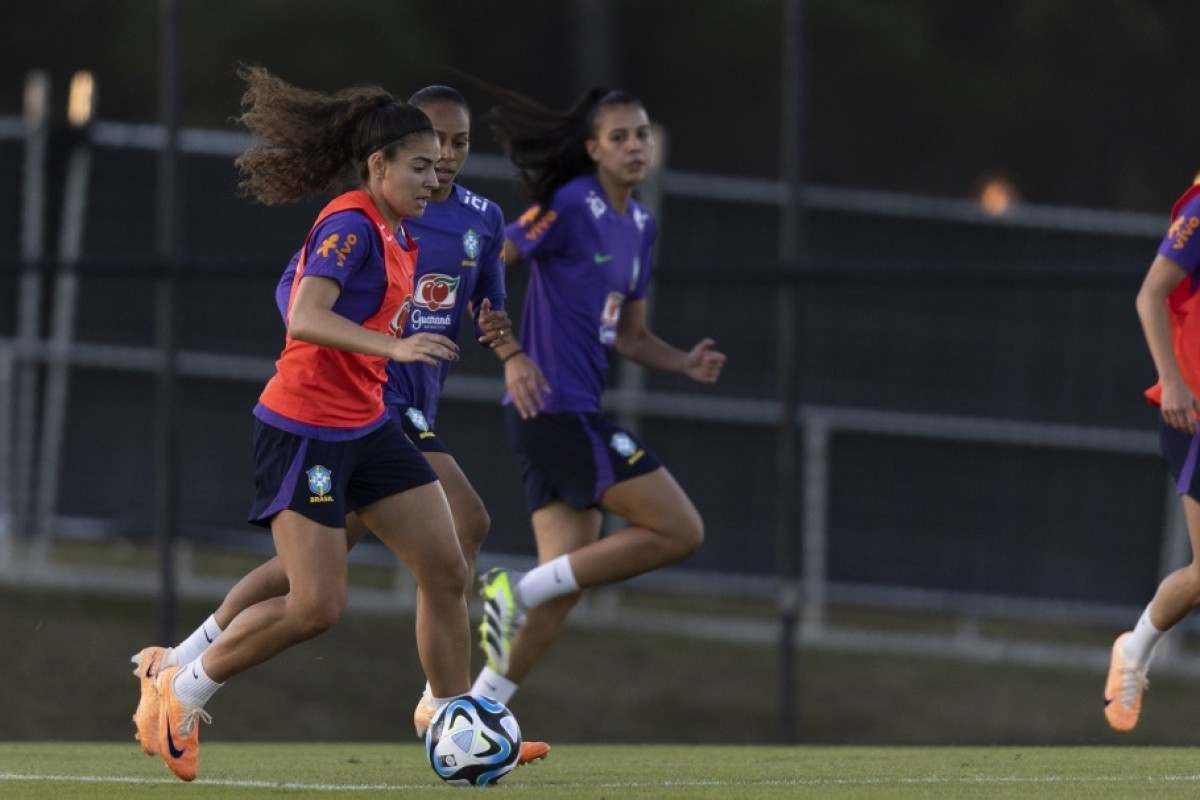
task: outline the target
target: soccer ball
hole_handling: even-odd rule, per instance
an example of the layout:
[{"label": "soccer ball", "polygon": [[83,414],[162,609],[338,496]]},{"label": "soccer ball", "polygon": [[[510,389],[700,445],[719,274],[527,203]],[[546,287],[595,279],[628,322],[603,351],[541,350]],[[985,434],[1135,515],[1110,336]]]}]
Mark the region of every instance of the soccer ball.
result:
[{"label": "soccer ball", "polygon": [[440,778],[449,783],[463,785],[487,785],[495,782],[513,770],[517,764],[521,742],[521,735],[516,719],[504,705],[488,697],[465,695],[452,699],[438,711],[427,730],[425,739],[426,753],[431,766]]}]

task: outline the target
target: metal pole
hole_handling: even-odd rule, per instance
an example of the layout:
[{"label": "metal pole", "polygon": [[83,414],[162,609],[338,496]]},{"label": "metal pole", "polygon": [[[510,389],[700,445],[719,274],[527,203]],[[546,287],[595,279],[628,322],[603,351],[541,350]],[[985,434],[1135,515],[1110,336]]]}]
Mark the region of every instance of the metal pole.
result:
[{"label": "metal pole", "polygon": [[0,576],[8,575],[13,566],[12,517],[12,498],[11,489],[13,472],[11,446],[12,429],[14,358],[13,348],[6,345],[0,345],[0,512],[0,564]]},{"label": "metal pole", "polygon": [[614,74],[612,5],[606,0],[575,0],[574,29],[574,45],[572,49],[575,63],[574,71],[577,95],[597,85],[614,88],[620,77]]},{"label": "metal pole", "polygon": [[27,75],[24,98],[24,151],[21,248],[22,268],[18,292],[16,373],[14,382],[15,402],[12,503],[10,511],[14,536],[29,533],[33,485],[38,371],[34,352],[40,336],[41,320],[41,262],[43,253],[46,162],[50,100],[50,80],[46,71],[34,70]]},{"label": "metal pole", "polygon": [[799,610],[798,492],[800,485],[797,458],[798,442],[797,415],[800,401],[797,340],[800,328],[799,286],[794,276],[804,267],[803,153],[804,139],[804,65],[802,0],[785,0],[783,7],[783,28],[781,86],[781,178],[786,190],[780,217],[778,249],[781,268],[781,285],[777,297],[777,358],[781,414],[778,424],[776,458],[778,475],[776,537],[780,613],[777,735],[781,742],[794,742],[797,736],[796,633]]},{"label": "metal pole", "polygon": [[177,598],[174,546],[177,535],[177,461],[174,408],[175,397],[176,345],[174,333],[174,304],[179,215],[177,176],[179,89],[178,0],[160,0],[160,53],[159,105],[164,133],[163,145],[159,154],[157,178],[157,253],[165,269],[156,282],[156,346],[162,358],[156,380],[155,451],[154,463],[155,535],[159,564],[158,642],[166,645],[175,641]]},{"label": "metal pole", "polygon": [[[95,114],[96,94],[93,80],[87,75],[87,98],[75,112],[84,115],[71,120],[77,140],[70,154],[65,178],[58,248],[58,272],[55,282],[50,334],[50,359],[48,363],[44,393],[41,438],[38,457],[38,476],[36,494],[36,536],[32,553],[36,560],[45,561],[57,522],[57,503],[69,392],[70,364],[67,357],[74,340],[78,287],[77,265],[81,256],[87,215],[87,204],[92,158],[88,127]],[[69,105],[77,103],[76,94],[80,92],[77,75],[72,82]]]}]

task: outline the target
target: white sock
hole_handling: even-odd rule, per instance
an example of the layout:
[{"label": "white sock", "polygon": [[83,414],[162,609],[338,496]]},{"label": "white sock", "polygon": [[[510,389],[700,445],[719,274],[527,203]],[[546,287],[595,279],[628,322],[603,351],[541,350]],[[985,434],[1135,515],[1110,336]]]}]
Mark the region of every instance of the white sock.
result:
[{"label": "white sock", "polygon": [[435,697],[430,694],[430,699],[436,712],[449,703],[453,699],[452,697],[442,698]]},{"label": "white sock", "polygon": [[525,608],[535,607],[551,599],[578,591],[579,587],[570,564],[567,553],[532,569],[523,576],[516,587],[519,600]]},{"label": "white sock", "polygon": [[172,649],[163,659],[162,666],[174,666],[188,664],[203,654],[212,643],[216,641],[222,630],[216,621],[214,615],[210,615],[196,630],[181,643]]},{"label": "white sock", "polygon": [[1123,646],[1125,657],[1138,667],[1144,667],[1148,666],[1156,646],[1166,632],[1156,628],[1150,620],[1150,606],[1147,606],[1129,637]]},{"label": "white sock", "polygon": [[212,696],[223,684],[213,681],[204,670],[201,657],[197,657],[179,670],[174,679],[173,686],[176,695],[185,706],[204,706]]},{"label": "white sock", "polygon": [[488,667],[484,667],[479,674],[471,690],[471,695],[486,696],[507,705],[518,688],[517,684]]}]

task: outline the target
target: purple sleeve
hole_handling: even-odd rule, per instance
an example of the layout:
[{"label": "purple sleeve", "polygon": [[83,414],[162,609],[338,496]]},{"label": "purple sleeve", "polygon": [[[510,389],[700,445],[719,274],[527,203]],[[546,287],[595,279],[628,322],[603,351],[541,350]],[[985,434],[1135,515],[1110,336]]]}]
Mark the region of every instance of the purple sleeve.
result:
[{"label": "purple sleeve", "polygon": [[346,210],[330,215],[317,226],[309,239],[304,275],[330,278],[344,288],[348,280],[362,267],[370,261],[374,234],[371,222],[363,213],[355,210]]},{"label": "purple sleeve", "polygon": [[1196,276],[1200,265],[1200,234],[1197,230],[1200,226],[1200,194],[1187,202],[1173,221],[1158,249],[1158,253],[1174,262],[1184,269],[1189,275]]},{"label": "purple sleeve", "polygon": [[278,283],[275,292],[276,304],[286,327],[287,323],[287,311],[300,254],[298,250],[293,256]]},{"label": "purple sleeve", "polygon": [[533,206],[528,210],[514,223],[505,229],[505,236],[515,247],[523,260],[549,255],[561,249],[565,241],[565,222],[562,218],[563,211],[555,201],[549,209],[544,210],[538,205]]},{"label": "purple sleeve", "polygon": [[638,272],[633,278],[633,285],[627,300],[637,300],[644,299],[649,286],[650,281],[653,251],[657,236],[656,224],[653,218],[647,218],[646,223],[647,228],[643,237],[643,243],[639,257]]},{"label": "purple sleeve", "polygon": [[[505,266],[501,253],[505,229],[502,212],[497,208],[497,217],[487,249],[482,253],[479,262],[480,273],[471,299],[477,314],[483,299],[488,298],[493,309],[500,310],[505,308],[506,295]],[[482,331],[476,321],[475,327],[476,339],[482,335]]]}]

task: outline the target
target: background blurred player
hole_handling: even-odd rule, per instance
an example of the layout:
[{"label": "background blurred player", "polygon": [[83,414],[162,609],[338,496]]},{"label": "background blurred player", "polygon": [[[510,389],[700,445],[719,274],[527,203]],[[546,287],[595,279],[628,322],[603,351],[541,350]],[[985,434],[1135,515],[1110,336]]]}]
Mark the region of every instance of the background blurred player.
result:
[{"label": "background blurred player", "polygon": [[1200,186],[1193,186],[1174,204],[1171,223],[1137,295],[1136,306],[1150,353],[1158,374],[1158,382],[1145,392],[1148,399],[1162,409],[1161,449],[1182,501],[1192,550],[1192,563],[1166,576],[1132,631],[1121,634],[1114,642],[1105,690],[1105,715],[1111,727],[1119,731],[1129,731],[1136,727],[1153,652],[1161,637],[1200,603],[1200,483],[1197,468],[1200,444],[1197,421],[1200,391],[1200,307],[1197,292],[1200,266]]},{"label": "background blurred player", "polygon": [[[521,339],[554,390],[534,417],[510,401],[505,410],[511,442],[520,467],[541,565],[524,574],[502,569],[489,572],[480,584],[486,608],[480,636],[488,662],[472,689],[507,703],[525,676],[553,641],[583,588],[625,579],[683,559],[701,545],[704,527],[697,511],[677,482],[635,435],[617,427],[599,414],[610,350],[651,369],[679,373],[705,384],[717,381],[726,358],[705,338],[687,352],[658,339],[647,326],[646,296],[656,231],[653,217],[633,198],[634,189],[645,179],[654,147],[647,112],[637,99],[623,92],[594,89],[565,114],[550,110],[509,91],[492,113],[493,129],[536,203],[507,233],[506,259],[530,262],[531,279],[523,313]],[[600,540],[602,509],[620,516],[629,524]]]}]

